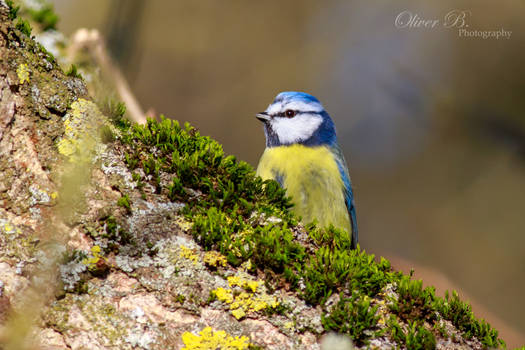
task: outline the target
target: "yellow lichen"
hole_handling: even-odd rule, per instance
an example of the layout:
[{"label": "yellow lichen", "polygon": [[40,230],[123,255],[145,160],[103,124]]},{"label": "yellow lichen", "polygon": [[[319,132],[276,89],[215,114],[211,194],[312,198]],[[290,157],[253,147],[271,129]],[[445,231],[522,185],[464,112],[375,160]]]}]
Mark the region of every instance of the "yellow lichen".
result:
[{"label": "yellow lichen", "polygon": [[214,331],[211,327],[206,327],[197,335],[186,331],[182,336],[182,340],[185,346],[182,350],[202,350],[211,349],[238,350],[249,349],[251,345],[247,336],[238,336],[234,337],[221,330]]},{"label": "yellow lichen", "polygon": [[203,260],[206,265],[216,267],[220,265],[222,266],[226,266],[227,264],[227,260],[225,256],[220,253],[216,251],[209,251],[204,254],[204,256]]},{"label": "yellow lichen", "polygon": [[242,308],[238,308],[233,310],[232,309],[231,314],[238,320],[242,318],[246,315],[246,313]]},{"label": "yellow lichen", "polygon": [[247,261],[241,264],[241,268],[246,271],[250,270],[252,269],[252,265],[251,260],[247,260]]},{"label": "yellow lichen", "polygon": [[22,84],[27,81],[28,83],[29,81],[29,72],[28,65],[26,64],[20,64],[17,69],[17,75],[19,79],[19,83]]},{"label": "yellow lichen", "polygon": [[13,225],[12,227],[10,223],[5,223],[4,226],[4,232],[7,233],[12,233],[13,229],[14,231]]},{"label": "yellow lichen", "polygon": [[242,291],[237,290],[234,294],[234,290],[220,287],[213,291],[217,299],[229,305],[230,312],[236,319],[240,319],[245,316],[248,312],[255,312],[270,308],[275,308],[280,304],[276,297],[269,295],[259,288],[264,283],[261,281],[256,281],[249,278],[248,275],[240,274],[242,275],[230,276],[227,279],[230,287],[239,287]]},{"label": "yellow lichen", "polygon": [[175,221],[175,222],[182,230],[186,231],[192,228],[193,224],[193,223],[187,220],[182,217],[178,217]]},{"label": "yellow lichen", "polygon": [[82,163],[91,160],[96,147],[100,142],[99,128],[103,125],[108,125],[107,121],[98,108],[93,102],[83,99],[79,99],[72,103],[69,111],[64,118],[64,136],[58,141],[57,146],[59,153],[67,157],[72,163]]},{"label": "yellow lichen", "polygon": [[252,292],[256,292],[258,286],[264,282],[260,281],[256,281],[247,279],[240,276],[231,276],[227,278],[228,282],[231,287],[238,286],[244,289],[251,290]]},{"label": "yellow lichen", "polygon": [[82,261],[83,264],[88,266],[88,269],[93,270],[97,269],[97,264],[101,259],[105,259],[101,254],[101,250],[100,246],[96,245],[91,248],[91,256],[84,259]]},{"label": "yellow lichen", "polygon": [[294,321],[289,321],[285,323],[284,323],[283,327],[286,329],[290,330],[294,330],[295,326],[295,325]]},{"label": "yellow lichen", "polygon": [[180,251],[179,256],[186,259],[191,260],[193,264],[196,264],[198,260],[198,257],[193,250],[183,245],[180,245]]},{"label": "yellow lichen", "polygon": [[213,291],[218,299],[219,300],[221,301],[229,304],[233,302],[233,295],[231,290],[220,287]]}]

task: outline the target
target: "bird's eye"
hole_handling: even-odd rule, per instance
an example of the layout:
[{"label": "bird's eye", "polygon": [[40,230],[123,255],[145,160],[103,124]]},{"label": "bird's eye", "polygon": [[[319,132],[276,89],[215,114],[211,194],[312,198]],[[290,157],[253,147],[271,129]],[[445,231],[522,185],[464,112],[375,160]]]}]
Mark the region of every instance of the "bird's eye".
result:
[{"label": "bird's eye", "polygon": [[297,113],[293,110],[286,110],[285,112],[285,116],[289,118],[291,118],[295,116],[296,114]]}]

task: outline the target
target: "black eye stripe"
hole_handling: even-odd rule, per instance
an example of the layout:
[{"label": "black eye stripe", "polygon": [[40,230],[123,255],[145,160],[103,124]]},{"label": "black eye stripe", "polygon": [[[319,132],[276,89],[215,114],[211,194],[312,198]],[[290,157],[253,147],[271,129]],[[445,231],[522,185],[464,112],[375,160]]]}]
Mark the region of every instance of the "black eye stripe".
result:
[{"label": "black eye stripe", "polygon": [[[304,111],[293,110],[295,114],[293,115],[296,116],[302,114],[322,114],[318,111],[314,110],[308,110]],[[270,116],[274,117],[286,117],[285,113],[287,112],[285,111],[283,112],[275,113]]]}]

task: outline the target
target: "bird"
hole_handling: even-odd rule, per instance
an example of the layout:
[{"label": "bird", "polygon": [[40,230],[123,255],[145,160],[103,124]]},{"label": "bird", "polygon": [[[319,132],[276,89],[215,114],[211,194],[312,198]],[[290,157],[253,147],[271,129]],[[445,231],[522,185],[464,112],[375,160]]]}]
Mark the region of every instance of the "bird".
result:
[{"label": "bird", "polygon": [[351,249],[356,248],[358,241],[358,232],[356,214],[352,185],[344,156],[338,144],[334,122],[316,97],[304,92],[287,91],[279,93],[264,112],[256,114],[256,118],[263,123],[266,140],[266,147],[260,159],[255,173],[263,179],[274,179],[292,199],[293,209],[303,223],[317,222],[321,227],[333,226],[347,231],[351,236]]}]

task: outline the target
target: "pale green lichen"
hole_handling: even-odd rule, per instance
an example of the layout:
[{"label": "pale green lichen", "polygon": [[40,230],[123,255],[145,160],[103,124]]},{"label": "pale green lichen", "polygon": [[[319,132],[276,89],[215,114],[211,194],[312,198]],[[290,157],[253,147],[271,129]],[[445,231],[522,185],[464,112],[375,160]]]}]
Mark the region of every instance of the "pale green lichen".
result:
[{"label": "pale green lichen", "polygon": [[19,79],[19,83],[22,84],[27,81],[28,83],[29,81],[29,73],[28,65],[24,63],[25,64],[20,64],[17,69],[17,75]]},{"label": "pale green lichen", "polygon": [[241,350],[249,349],[251,345],[247,336],[238,336],[234,337],[222,330],[218,330],[214,331],[211,327],[206,327],[197,335],[186,331],[182,336],[182,340],[185,346],[182,350],[193,350],[216,349]]}]

